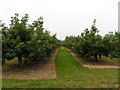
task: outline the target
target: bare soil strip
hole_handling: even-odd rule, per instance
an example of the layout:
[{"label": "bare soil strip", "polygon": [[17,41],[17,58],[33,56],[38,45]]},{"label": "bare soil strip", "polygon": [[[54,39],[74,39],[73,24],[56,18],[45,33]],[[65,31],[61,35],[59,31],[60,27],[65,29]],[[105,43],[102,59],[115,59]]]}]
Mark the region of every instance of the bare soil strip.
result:
[{"label": "bare soil strip", "polygon": [[71,51],[73,50],[71,50],[67,48],[66,48],[69,52],[70,50],[70,52],[73,56],[75,59],[76,60],[85,67],[88,67],[89,69],[100,68],[98,69],[102,68],[100,69],[107,68],[120,68],[120,66],[118,66],[118,63],[112,61],[107,59],[101,58],[100,57],[98,62],[96,62],[92,59],[94,58],[86,58],[88,59],[81,58],[76,54],[73,52]]},{"label": "bare soil strip", "polygon": [[56,72],[55,65],[54,60],[55,62],[55,57],[58,51],[58,49],[56,49],[53,53],[50,59],[48,60],[40,60],[40,62],[36,62],[35,64],[26,66],[21,68],[18,68],[17,65],[17,60],[14,60],[12,63],[12,61],[4,65],[3,64],[2,71],[2,78],[18,79],[30,80],[41,79],[46,79],[44,78],[48,79],[52,78],[56,78]]}]

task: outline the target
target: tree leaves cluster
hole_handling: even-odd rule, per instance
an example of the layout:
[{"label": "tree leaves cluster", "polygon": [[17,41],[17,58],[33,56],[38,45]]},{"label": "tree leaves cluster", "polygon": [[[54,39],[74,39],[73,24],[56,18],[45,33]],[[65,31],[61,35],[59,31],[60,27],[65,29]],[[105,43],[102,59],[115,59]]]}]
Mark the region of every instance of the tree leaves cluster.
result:
[{"label": "tree leaves cluster", "polygon": [[1,26],[2,40],[2,58],[3,64],[5,60],[10,60],[16,57],[18,57],[19,66],[21,67],[23,63],[22,60],[23,57],[28,59],[31,60],[40,60],[44,58],[49,56],[53,49],[54,50],[58,45],[58,39],[56,38],[56,34],[52,35],[51,35],[49,31],[45,30],[44,31],[43,24],[43,17],[38,18],[38,19],[31,24],[28,24],[28,18],[29,18],[28,14],[24,14],[26,15],[20,19],[19,18],[19,14],[16,13],[14,17],[11,17],[11,23],[9,27],[6,27],[4,23],[3,25],[1,22],[0,28]]},{"label": "tree leaves cluster", "polygon": [[119,57],[120,55],[120,33],[116,32],[115,33],[111,32],[110,32],[103,37],[100,34],[99,36],[99,31],[96,26],[96,24],[95,26],[96,20],[93,21],[94,24],[92,25],[90,30],[89,30],[86,28],[83,33],[80,34],[82,35],[74,36],[69,36],[69,37],[67,36],[65,40],[65,46],[71,49],[80,56],[83,57],[89,57],[93,56],[95,59],[95,61],[98,61],[98,56],[101,57],[103,55],[108,57],[109,55],[111,58],[115,57]]}]

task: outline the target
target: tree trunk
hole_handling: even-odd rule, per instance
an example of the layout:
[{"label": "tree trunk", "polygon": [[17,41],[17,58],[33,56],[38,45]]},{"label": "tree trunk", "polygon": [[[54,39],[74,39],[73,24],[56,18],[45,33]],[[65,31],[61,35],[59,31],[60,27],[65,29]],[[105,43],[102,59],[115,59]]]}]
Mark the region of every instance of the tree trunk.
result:
[{"label": "tree trunk", "polygon": [[22,66],[22,56],[18,56],[18,64],[21,69]]},{"label": "tree trunk", "polygon": [[98,58],[96,53],[94,56],[96,62],[98,62]]}]

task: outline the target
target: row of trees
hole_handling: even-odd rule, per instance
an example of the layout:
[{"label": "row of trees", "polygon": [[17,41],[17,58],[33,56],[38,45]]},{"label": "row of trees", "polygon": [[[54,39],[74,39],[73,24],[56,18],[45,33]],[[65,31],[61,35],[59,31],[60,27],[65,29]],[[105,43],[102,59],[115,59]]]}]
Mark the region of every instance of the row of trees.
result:
[{"label": "row of trees", "polygon": [[110,32],[104,36],[103,37],[97,33],[99,33],[99,31],[96,26],[96,24],[95,26],[96,21],[95,19],[93,23],[95,24],[92,25],[90,30],[86,29],[85,29],[83,33],[80,33],[82,34],[75,37],[76,36],[69,36],[69,37],[67,36],[64,43],[66,47],[70,48],[71,49],[80,56],[83,57],[89,57],[94,56],[96,62],[97,60],[98,62],[98,56],[101,57],[103,55],[108,57],[109,55],[111,58],[116,57],[120,57],[120,33],[116,32],[115,33],[111,32]]},{"label": "row of trees", "polygon": [[0,24],[2,36],[2,61],[4,64],[5,60],[10,60],[16,57],[18,58],[18,62],[20,67],[22,67],[23,62],[22,61],[22,57],[26,58],[30,60],[40,60],[44,58],[49,56],[51,52],[52,51],[56,48],[57,48],[59,40],[56,38],[56,34],[52,35],[51,35],[49,31],[45,30],[44,31],[43,24],[43,17],[38,18],[38,19],[31,24],[28,24],[28,18],[29,18],[28,14],[24,14],[26,15],[20,19],[18,18],[19,14],[16,13],[14,17],[11,17],[11,23],[9,27],[9,28],[5,26],[6,25],[2,23]]}]

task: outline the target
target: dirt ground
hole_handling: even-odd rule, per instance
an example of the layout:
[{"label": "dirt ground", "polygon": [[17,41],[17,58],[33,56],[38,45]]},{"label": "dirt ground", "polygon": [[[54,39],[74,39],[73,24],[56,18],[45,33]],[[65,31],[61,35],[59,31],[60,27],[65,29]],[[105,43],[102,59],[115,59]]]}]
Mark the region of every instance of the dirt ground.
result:
[{"label": "dirt ground", "polygon": [[53,53],[49,60],[42,60],[38,61],[31,65],[23,66],[25,67],[19,68],[17,65],[17,60],[12,61],[7,63],[8,64],[3,65],[2,70],[2,78],[6,78],[17,79],[26,79],[30,80],[35,79],[40,79],[49,78],[47,79],[52,78],[56,78],[56,74],[55,65],[54,63],[55,57],[58,51],[58,49],[56,49]]},{"label": "dirt ground", "polygon": [[103,58],[99,58],[98,62],[96,62],[95,63],[94,58],[81,58],[76,54],[69,49],[67,47],[68,52],[69,50],[70,52],[77,61],[85,67],[87,67],[91,69],[96,68],[120,68],[120,65],[119,67],[118,63],[114,62],[111,60],[110,60]]}]

